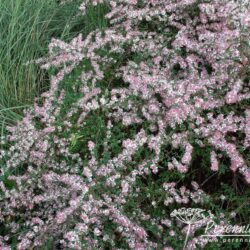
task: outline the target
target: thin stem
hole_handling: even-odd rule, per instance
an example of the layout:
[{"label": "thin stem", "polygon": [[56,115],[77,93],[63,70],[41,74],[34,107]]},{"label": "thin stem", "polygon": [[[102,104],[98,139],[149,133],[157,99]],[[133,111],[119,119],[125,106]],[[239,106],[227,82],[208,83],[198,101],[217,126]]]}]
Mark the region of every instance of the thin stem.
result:
[{"label": "thin stem", "polygon": [[188,224],[188,229],[185,240],[183,248],[183,250],[185,250],[189,236],[191,228],[191,224]]}]

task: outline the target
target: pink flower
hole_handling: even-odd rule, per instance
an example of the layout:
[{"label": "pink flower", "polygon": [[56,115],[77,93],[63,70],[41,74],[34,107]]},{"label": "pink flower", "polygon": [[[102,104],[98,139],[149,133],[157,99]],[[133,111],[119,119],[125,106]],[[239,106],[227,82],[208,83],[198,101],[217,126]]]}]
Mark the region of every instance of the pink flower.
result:
[{"label": "pink flower", "polygon": [[95,147],[95,143],[91,141],[88,142],[88,147],[90,151],[93,151]]},{"label": "pink flower", "polygon": [[218,162],[216,153],[213,151],[211,153],[211,170],[214,171],[218,171],[219,167],[219,163]]},{"label": "pink flower", "polygon": [[236,103],[238,100],[238,95],[237,91],[233,90],[230,92],[228,92],[225,98],[226,99],[226,103],[231,104]]},{"label": "pink flower", "polygon": [[145,238],[147,235],[144,229],[142,228],[136,228],[135,231],[136,235],[141,239]]},{"label": "pink flower", "polygon": [[244,174],[244,175],[246,182],[250,184],[250,170],[247,170]]},{"label": "pink flower", "polygon": [[64,221],[65,223],[65,221],[67,217],[68,216],[64,213],[66,212],[58,212],[56,216],[56,219],[57,223],[62,224]]},{"label": "pink flower", "polygon": [[126,181],[122,181],[122,192],[123,194],[127,194],[129,190],[129,183]]}]

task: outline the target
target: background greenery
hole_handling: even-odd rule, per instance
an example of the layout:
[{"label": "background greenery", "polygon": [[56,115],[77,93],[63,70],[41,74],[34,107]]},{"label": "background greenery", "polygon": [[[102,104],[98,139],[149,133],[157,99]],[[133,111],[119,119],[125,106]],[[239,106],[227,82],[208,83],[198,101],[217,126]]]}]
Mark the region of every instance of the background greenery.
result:
[{"label": "background greenery", "polygon": [[107,24],[104,18],[105,9],[99,7],[89,9],[87,15],[83,17],[77,15],[80,1],[76,0],[70,2],[62,6],[57,0],[1,0],[0,3],[0,100],[0,127],[3,129],[6,124],[10,124],[21,118],[22,110],[26,107],[33,103],[34,97],[45,90],[48,85],[49,76],[46,71],[41,70],[37,65],[31,64],[27,64],[27,62],[41,57],[47,55],[47,51],[48,45],[53,37],[62,39],[67,42],[79,33],[87,34],[92,30],[106,26]]}]

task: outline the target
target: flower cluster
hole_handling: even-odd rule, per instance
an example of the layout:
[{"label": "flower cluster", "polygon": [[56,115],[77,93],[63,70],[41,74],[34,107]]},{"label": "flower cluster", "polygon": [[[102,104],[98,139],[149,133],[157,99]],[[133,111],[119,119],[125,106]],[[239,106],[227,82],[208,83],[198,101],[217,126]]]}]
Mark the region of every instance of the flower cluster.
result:
[{"label": "flower cluster", "polygon": [[[192,165],[194,152],[198,148],[210,148],[211,170],[217,172],[220,168],[220,162],[225,158],[230,160],[229,170],[244,176],[245,183],[250,183],[250,171],[245,154],[250,145],[250,109],[246,108],[250,98],[249,87],[250,72],[249,15],[250,7],[248,1],[220,0],[113,0],[87,0],[80,7],[80,12],[84,15],[90,5],[105,4],[110,6],[106,17],[109,21],[109,29],[92,31],[83,39],[81,34],[68,43],[53,38],[49,46],[49,56],[35,61],[45,69],[55,68],[56,74],[52,76],[49,90],[43,94],[33,107],[25,112],[23,120],[13,127],[8,128],[9,132],[0,152],[0,161],[5,166],[1,168],[0,197],[0,222],[4,224],[3,234],[0,238],[0,249],[8,249],[14,236],[18,250],[43,247],[49,239],[52,243],[51,249],[68,249],[137,249],[172,249],[168,238],[176,234],[171,228],[173,221],[165,214],[153,213],[162,202],[167,209],[182,204],[203,204],[209,198],[196,182],[192,182],[192,191],[184,185],[180,187],[177,182],[164,181],[160,184],[155,180],[163,173],[176,174],[184,178]],[[90,134],[98,119],[102,119],[103,129]],[[150,188],[157,188],[158,197],[151,197]],[[194,249],[198,240],[188,242],[190,249]],[[164,227],[168,228],[168,234],[164,235]],[[94,121],[90,129],[88,123]]]}]

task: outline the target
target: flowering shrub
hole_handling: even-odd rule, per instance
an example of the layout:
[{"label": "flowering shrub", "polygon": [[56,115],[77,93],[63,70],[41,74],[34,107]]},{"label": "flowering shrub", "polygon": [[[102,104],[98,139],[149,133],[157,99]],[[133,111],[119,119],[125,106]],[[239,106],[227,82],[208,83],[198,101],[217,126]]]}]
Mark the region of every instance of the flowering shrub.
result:
[{"label": "flowering shrub", "polygon": [[[175,240],[176,234],[185,240],[185,230],[168,215],[174,208],[184,206],[203,206],[207,208],[216,202],[209,193],[201,189],[197,176],[193,172],[197,166],[195,158],[200,152],[210,159],[198,164],[198,171],[220,175],[224,173],[242,178],[246,186],[250,181],[250,172],[247,151],[250,145],[249,72],[249,49],[250,7],[248,1],[218,0],[128,0],[106,1],[84,1],[79,10],[84,15],[90,5],[109,5],[109,11],[106,16],[109,21],[109,29],[92,31],[85,39],[80,34],[69,43],[53,38],[49,47],[50,55],[35,62],[52,73],[50,89],[37,99],[33,108],[26,110],[24,118],[14,127],[8,128],[10,134],[2,140],[1,161],[0,221],[4,225],[0,242],[1,249],[9,249],[14,241],[19,249],[39,248],[49,243],[48,249],[180,249],[183,242]],[[194,235],[202,225],[195,227],[186,249],[205,247],[209,240]]]}]

